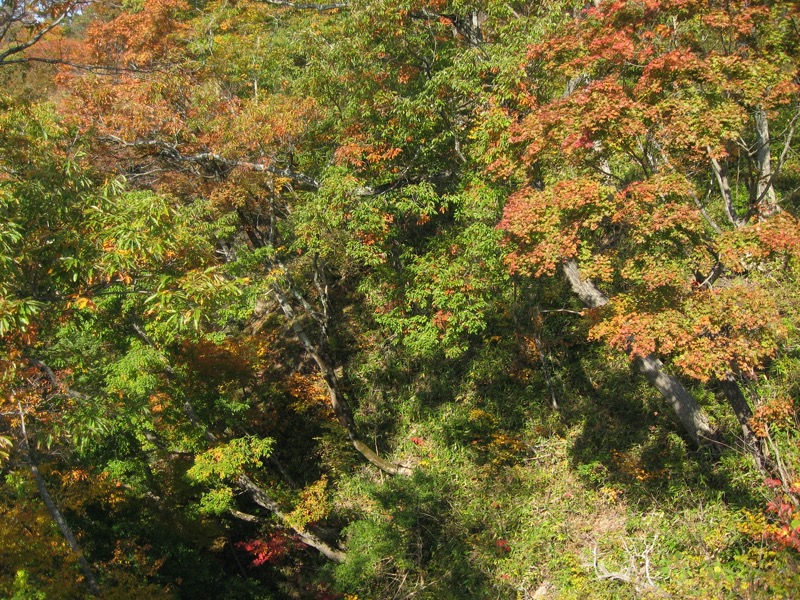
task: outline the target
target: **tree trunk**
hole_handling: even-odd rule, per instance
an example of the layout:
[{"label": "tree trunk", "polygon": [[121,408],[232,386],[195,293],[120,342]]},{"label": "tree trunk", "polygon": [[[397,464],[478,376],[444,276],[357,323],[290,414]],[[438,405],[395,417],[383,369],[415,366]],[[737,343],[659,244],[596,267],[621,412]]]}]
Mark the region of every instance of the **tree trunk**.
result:
[{"label": "tree trunk", "polygon": [[[319,551],[328,558],[337,562],[343,562],[347,556],[343,551],[334,548],[312,532],[305,529],[296,527],[289,523],[286,515],[275,501],[268,495],[266,491],[251,480],[248,476],[243,474],[238,477],[236,482],[240,489],[247,493],[255,503],[274,514],[283,524],[287,528],[295,532],[303,542]],[[253,521],[257,519],[235,510],[230,510],[231,514],[244,520]],[[198,426],[203,427],[207,439],[216,441],[217,437],[198,422]],[[167,447],[159,440],[159,446],[165,448]]]},{"label": "tree trunk", "polygon": [[[738,228],[745,224],[745,219],[741,218],[738,214],[735,207],[733,195],[730,185],[728,174],[727,159],[721,163],[711,155],[712,168],[722,197],[726,215],[730,223],[736,228]],[[709,147],[709,154],[711,150]]]},{"label": "tree trunk", "polygon": [[724,378],[720,379],[721,388],[736,416],[742,429],[744,446],[753,458],[757,468],[765,475],[774,475],[776,466],[771,464],[764,452],[760,442],[755,436],[750,428],[749,422],[753,415],[752,411],[746,398],[742,392],[737,381],[732,373],[728,373]]},{"label": "tree trunk", "polygon": [[319,369],[328,390],[331,406],[338,420],[347,432],[352,445],[360,453],[371,463],[389,474],[410,476],[414,470],[406,466],[390,462],[382,458],[361,440],[355,424],[349,402],[340,387],[335,371],[328,362],[317,347],[312,343],[305,330],[298,320],[286,294],[277,282],[273,287],[273,294],[285,315],[289,320],[295,334],[305,349],[312,358]]},{"label": "tree trunk", "polygon": [[241,475],[237,481],[239,487],[247,493],[255,503],[276,515],[282,521],[293,530],[304,543],[316,549],[327,558],[336,562],[343,562],[346,558],[346,553],[339,549],[333,547],[324,541],[311,531],[289,525],[286,515],[281,510],[277,503],[260,487],[256,484],[246,475]]},{"label": "tree trunk", "polygon": [[[327,360],[324,350],[327,322],[327,286],[315,261],[314,281],[323,303],[322,313],[318,313],[296,289],[289,278],[286,267],[278,260],[268,261],[269,270],[282,272],[287,281],[284,287],[277,281],[272,284],[272,294],[289,322],[295,335],[317,366],[327,387],[331,406],[339,422],[346,430],[352,446],[371,463],[383,471],[393,475],[411,476],[413,470],[407,466],[393,463],[382,458],[360,439],[350,405],[342,390],[334,369]],[[244,211],[239,210],[239,218],[253,247],[259,248],[268,246],[273,233],[271,229],[268,235],[263,234]],[[316,346],[298,319],[292,304],[291,298],[295,299],[306,313],[317,321],[321,329],[321,342]]]},{"label": "tree trunk", "polygon": [[[707,416],[694,398],[678,380],[664,371],[662,362],[653,355],[643,357],[639,356],[635,361],[638,369],[644,374],[650,383],[669,403],[694,443],[699,446],[709,443],[716,444],[718,434],[711,426]],[[563,264],[562,269],[574,293],[590,308],[600,308],[610,301],[594,284],[590,279],[581,279],[576,259],[570,259]]]},{"label": "tree trunk", "polygon": [[751,205],[760,218],[767,218],[780,211],[772,182],[773,175],[771,160],[769,124],[765,111],[759,107],[754,111],[754,118],[756,134],[756,165],[757,169],[755,185],[751,191]]},{"label": "tree trunk", "polygon": [[696,445],[701,446],[708,443],[716,444],[718,440],[718,434],[711,426],[705,413],[694,398],[678,380],[664,371],[662,362],[653,355],[643,357],[636,357],[636,363],[638,368],[646,377],[652,386],[657,389],[670,405]]},{"label": "tree trunk", "polygon": [[35,479],[39,493],[47,509],[73,552],[76,556],[80,567],[84,574],[86,585],[92,595],[100,595],[100,590],[91,568],[80,547],[72,530],[47,489],[43,478],[38,468],[28,439],[22,407],[19,405],[19,412],[21,423],[21,430],[22,444],[27,455],[29,467]]}]

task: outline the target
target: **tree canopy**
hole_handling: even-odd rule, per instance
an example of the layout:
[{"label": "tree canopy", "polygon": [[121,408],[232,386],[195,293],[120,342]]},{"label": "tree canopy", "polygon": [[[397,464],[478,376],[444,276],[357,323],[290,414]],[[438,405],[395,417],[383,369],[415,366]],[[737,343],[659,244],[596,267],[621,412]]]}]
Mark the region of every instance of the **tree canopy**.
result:
[{"label": "tree canopy", "polygon": [[475,598],[794,597],[800,589],[800,425],[793,400],[800,391],[800,159],[800,7],[789,0],[599,0],[593,3],[474,0],[295,2],[279,0],[126,0],[122,2],[0,2],[0,287],[0,511],[0,596],[12,598]]}]

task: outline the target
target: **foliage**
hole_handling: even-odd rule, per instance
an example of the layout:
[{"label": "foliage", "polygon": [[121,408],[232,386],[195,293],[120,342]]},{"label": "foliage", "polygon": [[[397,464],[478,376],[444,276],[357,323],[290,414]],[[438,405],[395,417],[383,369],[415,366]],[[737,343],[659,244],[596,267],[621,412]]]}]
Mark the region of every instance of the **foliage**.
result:
[{"label": "foliage", "polygon": [[289,551],[289,545],[284,535],[278,533],[270,536],[269,540],[253,540],[245,542],[238,542],[237,547],[255,556],[250,564],[251,567],[258,567],[268,563],[272,563],[278,561],[285,553]]},{"label": "foliage", "polygon": [[[798,188],[798,8],[788,1],[619,0],[590,3],[477,0],[349,0],[341,4],[247,1],[134,0],[118,3],[4,2],[0,17],[0,181],[0,597],[87,597],[87,572],[93,572],[104,598],[639,598],[792,598],[799,589],[798,452],[800,207]],[[713,452],[694,447],[648,383],[631,372],[629,359],[657,355],[707,414],[724,442]],[[572,262],[604,300],[584,308],[558,276]],[[57,515],[76,533],[71,543]]]},{"label": "foliage", "polygon": [[191,478],[199,481],[216,479],[223,480],[234,477],[240,473],[245,466],[261,466],[263,458],[269,456],[274,440],[249,437],[236,439],[225,444],[215,447],[196,457],[194,464],[187,474]]},{"label": "foliage", "polygon": [[[794,318],[796,306],[777,304],[775,291],[754,272],[776,269],[777,277],[794,281],[795,271],[776,266],[794,264],[797,244],[780,240],[796,238],[797,225],[793,216],[757,205],[776,193],[756,181],[766,178],[777,187],[780,173],[752,160],[748,167],[762,169],[740,185],[751,193],[747,218],[739,219],[727,182],[704,209],[700,196],[714,197],[714,185],[703,180],[711,169],[722,183],[728,164],[752,136],[749,115],[755,110],[768,110],[779,122],[782,109],[794,110],[792,98],[796,68],[795,46],[786,37],[783,16],[793,9],[780,3],[708,5],[656,2],[640,6],[633,3],[607,3],[584,10],[579,18],[565,24],[551,40],[531,47],[528,56],[532,71],[547,70],[553,82],[556,72],[567,91],[541,86],[531,91],[511,128],[514,155],[536,163],[538,175],[509,198],[501,228],[508,232],[512,246],[508,260],[511,270],[536,275],[551,274],[565,259],[578,258],[589,276],[607,285],[613,301],[599,315],[590,335],[636,356],[669,355],[680,372],[701,380],[724,377],[730,369],[750,375],[775,355],[783,340],[782,318]],[[727,214],[733,230],[722,230],[711,215]],[[743,18],[753,29],[753,37],[733,26]],[[753,252],[743,266],[739,244]],[[769,66],[764,61],[764,52],[772,52]],[[727,87],[734,78],[738,93]]]}]

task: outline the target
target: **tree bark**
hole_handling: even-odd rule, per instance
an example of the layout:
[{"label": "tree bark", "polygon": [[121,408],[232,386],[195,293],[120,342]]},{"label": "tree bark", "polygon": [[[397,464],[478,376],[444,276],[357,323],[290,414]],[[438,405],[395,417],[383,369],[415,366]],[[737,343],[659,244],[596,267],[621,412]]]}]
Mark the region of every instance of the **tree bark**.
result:
[{"label": "tree bark", "polygon": [[[393,463],[382,458],[360,439],[350,404],[340,385],[335,370],[325,355],[327,329],[328,309],[326,304],[327,294],[327,284],[324,280],[324,275],[315,260],[314,283],[318,290],[323,304],[322,312],[316,311],[295,287],[290,279],[287,268],[278,260],[269,260],[268,265],[271,271],[283,273],[284,283],[276,280],[272,285],[272,295],[277,302],[288,321],[296,337],[317,366],[327,388],[331,407],[339,422],[346,430],[352,446],[371,463],[383,471],[393,475],[411,476],[413,470],[407,466]],[[244,212],[239,210],[239,218],[252,245],[257,248],[266,247],[272,235],[264,236]],[[315,320],[320,329],[320,343],[315,345],[305,328],[296,315],[292,300],[294,299],[308,316]]]},{"label": "tree bark", "polygon": [[733,374],[729,373],[719,380],[720,386],[742,429],[744,445],[749,454],[753,457],[756,466],[764,475],[774,475],[775,467],[769,460],[763,451],[763,447],[750,428],[749,422],[753,415],[749,404]]},{"label": "tree bark", "polygon": [[296,336],[319,369],[328,390],[331,406],[339,422],[345,429],[354,448],[360,453],[371,463],[389,474],[410,476],[414,470],[406,466],[393,463],[382,458],[361,440],[354,421],[350,405],[345,395],[342,391],[335,371],[320,351],[311,341],[305,330],[298,320],[286,294],[279,284],[275,283],[272,288],[273,294],[285,315],[288,319]]},{"label": "tree bark", "polygon": [[[664,371],[662,362],[653,355],[636,357],[635,363],[638,369],[658,391],[670,405],[694,443],[699,447],[709,443],[715,446],[718,436],[716,430],[711,426],[707,416],[695,399],[677,379]],[[581,279],[576,259],[569,259],[562,266],[563,272],[573,291],[588,308],[600,308],[609,302],[608,297],[600,291],[590,279]]]},{"label": "tree bark", "polygon": [[[243,491],[257,504],[275,515],[287,529],[294,531],[303,542],[319,551],[328,558],[337,562],[343,562],[347,556],[342,550],[334,548],[312,532],[306,529],[296,527],[290,523],[286,515],[264,489],[259,486],[245,474],[241,474],[236,480],[236,484]],[[234,517],[247,521],[256,522],[258,518],[234,509],[229,511]],[[203,427],[207,438],[217,440],[216,436],[198,423],[198,426]],[[159,447],[167,448],[164,444],[159,441]]]},{"label": "tree bark", "polygon": [[[717,181],[721,196],[722,196],[726,215],[730,223],[736,228],[741,227],[746,222],[738,214],[735,207],[728,174],[727,161],[721,163],[712,156],[710,158],[713,172]],[[711,150],[709,147],[709,154]]]},{"label": "tree bark", "polygon": [[765,111],[760,107],[754,111],[754,118],[756,134],[756,165],[757,169],[755,185],[751,191],[751,205],[761,219],[767,218],[780,211],[773,185],[773,173],[771,161],[769,122]]},{"label": "tree bark", "polygon": [[346,558],[346,553],[340,549],[336,549],[309,530],[292,526],[288,524],[287,516],[280,509],[279,505],[260,487],[256,484],[246,475],[241,475],[237,481],[240,488],[246,492],[255,503],[274,514],[292,529],[304,543],[316,549],[327,558],[336,562],[343,562]]},{"label": "tree bark", "polygon": [[84,574],[86,585],[92,595],[100,595],[100,590],[90,565],[82,551],[71,528],[47,489],[46,485],[37,465],[28,439],[22,407],[19,404],[19,413],[21,421],[21,432],[22,444],[27,455],[29,467],[34,477],[40,495],[48,511],[76,557],[79,565]]},{"label": "tree bark", "polygon": [[705,413],[694,398],[678,380],[664,371],[662,362],[653,355],[642,357],[637,357],[635,362],[638,368],[646,377],[652,386],[657,389],[667,401],[696,445],[701,446],[708,443],[716,444],[718,440],[718,433],[711,426]]}]

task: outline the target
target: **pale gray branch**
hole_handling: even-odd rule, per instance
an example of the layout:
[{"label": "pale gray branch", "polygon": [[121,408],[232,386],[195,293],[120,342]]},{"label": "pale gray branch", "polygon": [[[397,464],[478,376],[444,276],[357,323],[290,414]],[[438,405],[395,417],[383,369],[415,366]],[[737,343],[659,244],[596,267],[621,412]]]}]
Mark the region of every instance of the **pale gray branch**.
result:
[{"label": "pale gray branch", "polygon": [[67,14],[66,12],[60,15],[48,25],[26,42],[10,47],[0,54],[0,65],[7,64],[6,59],[10,56],[20,53],[31,47],[37,43],[48,33],[60,24],[66,17]]},{"label": "pale gray branch", "polygon": [[341,2],[327,3],[310,3],[294,2],[286,0],[257,0],[260,2],[276,6],[300,10],[313,10],[322,12],[331,10],[348,8],[348,3]]},{"label": "pale gray branch", "polygon": [[725,212],[730,222],[734,227],[739,228],[744,224],[744,220],[739,217],[734,206],[733,198],[727,174],[727,166],[721,163],[711,155],[712,150],[709,146],[707,149],[711,162],[713,172],[717,181],[724,204]]},{"label": "pale gray branch", "polygon": [[22,444],[28,459],[28,465],[36,482],[39,493],[46,507],[77,559],[85,578],[87,586],[91,594],[96,596],[100,594],[100,590],[90,565],[83,553],[71,528],[47,489],[43,477],[38,469],[28,437],[22,405],[18,403]]}]

